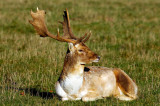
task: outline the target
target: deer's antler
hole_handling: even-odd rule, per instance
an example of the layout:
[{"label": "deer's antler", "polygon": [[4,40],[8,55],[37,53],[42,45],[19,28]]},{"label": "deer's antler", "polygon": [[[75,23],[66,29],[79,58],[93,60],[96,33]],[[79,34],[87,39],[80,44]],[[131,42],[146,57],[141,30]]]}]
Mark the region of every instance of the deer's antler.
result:
[{"label": "deer's antler", "polygon": [[[45,23],[45,11],[43,10],[39,10],[37,7],[37,12],[35,12],[35,13],[31,11],[31,15],[33,19],[34,20],[29,20],[29,23],[31,23],[38,34],[42,37],[50,37],[57,40],[62,42],[66,42],[75,44],[79,42],[83,42],[81,41],[85,42],[89,39],[90,35],[89,33],[88,37],[87,35],[87,32],[83,37],[79,38],[76,38],[73,34],[70,27],[69,15],[67,9],[66,10],[65,12],[64,10],[64,16],[63,14],[64,20],[64,22],[61,22],[63,26],[64,37],[63,35],[62,38],[59,34],[59,28],[57,31],[57,35],[51,34],[48,30]],[[87,37],[87,38],[86,39],[86,35]]]},{"label": "deer's antler", "polygon": [[89,39],[91,35],[91,31],[90,31],[88,36],[84,39],[83,40],[84,43]]},{"label": "deer's antler", "polygon": [[[87,33],[85,33],[85,35],[80,38],[75,37],[74,34],[73,34],[70,26],[69,13],[66,7],[66,11],[65,9],[63,17],[64,21],[63,22],[59,21],[63,26],[63,31],[65,39],[66,38],[72,39],[76,39],[77,41],[77,43],[82,41],[82,39],[84,43],[90,38],[91,32],[90,32],[88,36],[87,35]],[[88,37],[85,39],[84,39],[86,36]]]},{"label": "deer's antler", "polygon": [[64,36],[65,38],[74,39],[78,39],[77,36],[76,38],[72,32],[70,25],[69,14],[67,8],[66,9],[64,12],[63,19],[65,20],[63,22],[59,21],[63,26],[63,30]]},{"label": "deer's antler", "polygon": [[30,20],[29,21],[33,26],[37,33],[42,37],[50,37],[57,40],[62,42],[66,42],[75,44],[76,42],[76,40],[64,38],[60,36],[59,35],[59,30],[58,28],[57,35],[51,34],[48,30],[45,23],[45,11],[43,10],[39,10],[37,7],[37,12],[35,12],[35,13],[31,11],[31,15],[33,19],[33,20],[34,21]]}]

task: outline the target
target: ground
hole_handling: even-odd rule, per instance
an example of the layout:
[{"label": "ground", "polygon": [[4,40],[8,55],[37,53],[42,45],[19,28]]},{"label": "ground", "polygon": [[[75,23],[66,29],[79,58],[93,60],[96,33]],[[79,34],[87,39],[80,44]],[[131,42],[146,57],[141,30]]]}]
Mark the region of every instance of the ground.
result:
[{"label": "ground", "polygon": [[[108,0],[83,0],[79,1],[69,0],[4,0],[0,2],[0,105],[131,105],[135,106],[142,105],[160,105],[160,29],[160,1],[158,0]],[[139,89],[138,93],[139,97],[138,99],[130,102],[121,101],[112,97],[91,102],[73,101],[62,102],[55,94],[54,84],[57,81],[62,69],[64,59],[67,47],[67,43],[61,43],[50,38],[40,38],[35,32],[33,28],[27,20],[31,19],[30,10],[36,11],[37,6],[41,9],[47,10],[46,21],[49,29],[52,33],[56,33],[57,28],[60,28],[60,33],[62,36],[62,26],[57,22],[63,20],[62,16],[64,8],[68,8],[70,15],[71,26],[75,35],[78,36],[82,36],[86,32],[92,31],[92,35],[89,41],[86,43],[88,47],[101,56],[100,62],[88,65],[102,66],[116,68],[120,68],[126,72],[137,84]]]}]

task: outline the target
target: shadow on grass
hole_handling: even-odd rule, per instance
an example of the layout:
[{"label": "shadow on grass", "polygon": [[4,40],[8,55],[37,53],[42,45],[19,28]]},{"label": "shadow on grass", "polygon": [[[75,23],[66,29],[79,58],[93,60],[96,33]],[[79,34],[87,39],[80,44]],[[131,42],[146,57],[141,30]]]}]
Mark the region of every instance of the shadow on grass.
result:
[{"label": "shadow on grass", "polygon": [[47,92],[43,92],[39,90],[36,88],[24,88],[10,87],[4,87],[0,86],[1,91],[2,89],[15,91],[15,92],[17,91],[21,92],[20,95],[28,94],[32,96],[35,96],[40,97],[44,99],[53,99],[55,97],[59,99],[58,95],[56,95],[56,93]]},{"label": "shadow on grass", "polygon": [[28,88],[24,89],[25,93],[30,94],[32,96],[38,96],[44,99],[54,99],[52,98],[56,96],[57,97],[59,97],[55,94],[57,93],[46,92],[42,92],[38,90],[35,88]]}]

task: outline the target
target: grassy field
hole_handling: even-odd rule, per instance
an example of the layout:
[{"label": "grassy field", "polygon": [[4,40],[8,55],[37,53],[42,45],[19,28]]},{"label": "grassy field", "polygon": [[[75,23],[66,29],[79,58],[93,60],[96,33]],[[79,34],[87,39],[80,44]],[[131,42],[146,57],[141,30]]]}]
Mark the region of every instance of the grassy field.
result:
[{"label": "grassy field", "polygon": [[[79,1],[69,0],[6,0],[2,0],[0,3],[0,105],[39,105],[112,105],[131,105],[136,106],[149,105],[147,106],[156,105],[160,105],[160,0],[84,0]],[[137,100],[129,102],[121,101],[112,97],[92,102],[72,101],[63,102],[56,96],[54,86],[61,72],[64,58],[67,47],[67,43],[61,43],[49,38],[41,38],[37,36],[32,26],[27,21],[31,19],[30,12],[31,8],[34,12],[37,6],[41,9],[45,9],[47,13],[46,17],[48,28],[52,33],[56,33],[57,28],[60,28],[60,32],[62,36],[62,26],[57,22],[64,19],[62,17],[64,8],[68,8],[70,15],[71,24],[74,34],[81,37],[86,32],[90,30],[92,31],[92,35],[90,39],[87,43],[88,47],[100,55],[101,59],[99,63],[89,64],[92,65],[110,67],[123,69],[137,84],[139,89],[139,97]]]}]

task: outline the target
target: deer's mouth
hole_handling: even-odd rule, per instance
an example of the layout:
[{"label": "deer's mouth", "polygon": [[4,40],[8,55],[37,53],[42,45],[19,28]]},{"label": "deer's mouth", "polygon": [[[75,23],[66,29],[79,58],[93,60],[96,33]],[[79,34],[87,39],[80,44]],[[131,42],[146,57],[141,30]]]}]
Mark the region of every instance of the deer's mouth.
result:
[{"label": "deer's mouth", "polygon": [[99,60],[97,59],[92,62],[99,62]]},{"label": "deer's mouth", "polygon": [[86,64],[82,64],[80,65],[84,65]]},{"label": "deer's mouth", "polygon": [[94,60],[92,61],[95,62],[99,62],[100,58],[100,56],[96,56],[98,57]]}]

